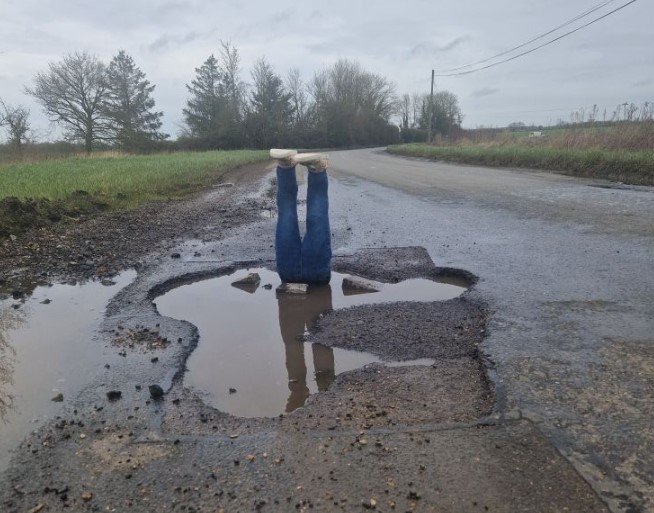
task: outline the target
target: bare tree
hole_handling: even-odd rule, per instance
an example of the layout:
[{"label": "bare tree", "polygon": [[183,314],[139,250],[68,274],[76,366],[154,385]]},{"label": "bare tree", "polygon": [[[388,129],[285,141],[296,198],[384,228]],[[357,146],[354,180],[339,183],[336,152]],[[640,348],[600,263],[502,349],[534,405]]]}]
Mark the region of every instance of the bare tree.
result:
[{"label": "bare tree", "polygon": [[19,154],[22,153],[22,144],[27,141],[27,135],[30,131],[30,127],[28,118],[30,113],[28,109],[22,106],[13,106],[7,104],[0,98],[0,127],[5,127],[8,135],[8,142]]},{"label": "bare tree", "polygon": [[396,127],[390,123],[390,117],[397,112],[397,101],[394,84],[381,76],[364,70],[357,62],[341,59],[327,69],[315,74],[310,91],[314,98],[318,126],[324,133],[325,143],[336,145],[351,145],[377,143],[390,140],[397,140],[398,132]]},{"label": "bare tree", "polygon": [[84,52],[66,55],[61,62],[50,64],[47,72],[38,73],[34,79],[34,87],[26,89],[27,93],[35,97],[51,120],[64,126],[68,138],[74,140],[83,140],[87,152],[91,152],[95,142],[111,139],[111,127],[101,108],[107,95],[107,88],[105,80],[105,66],[96,57]]},{"label": "bare tree", "polygon": [[420,105],[421,111],[418,126],[423,129],[427,129],[431,125],[433,131],[438,134],[445,135],[450,135],[454,129],[459,128],[463,118],[458,101],[458,99],[456,95],[448,91],[440,91],[434,95],[433,102],[430,102],[430,98],[429,94],[423,95]]},{"label": "bare tree", "polygon": [[401,99],[399,105],[400,114],[401,118],[401,126],[404,131],[410,128],[411,106],[411,98],[409,94],[404,94]]},{"label": "bare tree", "polygon": [[286,79],[286,89],[291,96],[291,104],[293,108],[295,124],[299,126],[304,126],[307,124],[309,101],[305,85],[301,78],[299,69],[293,68],[289,70]]},{"label": "bare tree", "polygon": [[420,93],[414,93],[411,95],[412,111],[412,119],[411,123],[412,127],[417,127],[420,122],[420,118],[423,107],[424,96]]},{"label": "bare tree", "polygon": [[220,63],[224,92],[227,99],[228,108],[231,112],[233,122],[238,122],[242,120],[243,113],[245,90],[245,84],[240,78],[240,57],[237,48],[229,42],[221,41],[220,58]]}]

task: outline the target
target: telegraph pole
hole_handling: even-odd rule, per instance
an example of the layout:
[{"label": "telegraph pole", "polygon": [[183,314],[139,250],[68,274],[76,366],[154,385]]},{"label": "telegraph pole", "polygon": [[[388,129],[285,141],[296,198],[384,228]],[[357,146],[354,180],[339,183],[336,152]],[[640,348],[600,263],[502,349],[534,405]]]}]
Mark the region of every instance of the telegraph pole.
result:
[{"label": "telegraph pole", "polygon": [[433,103],[434,85],[435,71],[436,70],[432,69],[431,76],[431,88],[429,106],[429,118],[428,137],[427,142],[431,144],[432,136],[433,114]]}]

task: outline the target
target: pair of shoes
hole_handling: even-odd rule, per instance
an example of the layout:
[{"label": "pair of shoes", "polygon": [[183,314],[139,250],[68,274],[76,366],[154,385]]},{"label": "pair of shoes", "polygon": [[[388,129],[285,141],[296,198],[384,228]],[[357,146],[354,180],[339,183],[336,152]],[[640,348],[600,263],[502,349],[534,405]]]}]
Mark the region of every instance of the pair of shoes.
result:
[{"label": "pair of shoes", "polygon": [[326,170],[328,162],[328,157],[326,154],[318,153],[299,153],[295,150],[287,149],[273,149],[270,150],[270,156],[277,161],[280,167],[285,167],[289,168],[299,164],[308,167],[310,171],[319,172]]}]

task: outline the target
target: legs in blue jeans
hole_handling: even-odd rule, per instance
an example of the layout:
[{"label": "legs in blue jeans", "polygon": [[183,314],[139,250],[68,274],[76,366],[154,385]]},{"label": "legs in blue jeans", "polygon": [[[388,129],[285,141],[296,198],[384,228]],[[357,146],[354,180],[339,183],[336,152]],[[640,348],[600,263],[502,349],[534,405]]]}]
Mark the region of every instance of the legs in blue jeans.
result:
[{"label": "legs in blue jeans", "polygon": [[328,215],[328,182],[326,172],[308,172],[307,212],[305,240],[300,238],[297,210],[297,183],[294,167],[288,168],[277,167],[277,198],[278,216],[275,245],[277,269],[282,281],[315,284],[324,284],[329,282],[331,275],[331,236]]},{"label": "legs in blue jeans", "polygon": [[277,199],[278,219],[276,229],[275,246],[277,270],[283,282],[301,283],[301,244],[297,212],[297,194],[298,188],[295,173],[295,167],[283,168],[278,166],[276,171],[277,177]]}]

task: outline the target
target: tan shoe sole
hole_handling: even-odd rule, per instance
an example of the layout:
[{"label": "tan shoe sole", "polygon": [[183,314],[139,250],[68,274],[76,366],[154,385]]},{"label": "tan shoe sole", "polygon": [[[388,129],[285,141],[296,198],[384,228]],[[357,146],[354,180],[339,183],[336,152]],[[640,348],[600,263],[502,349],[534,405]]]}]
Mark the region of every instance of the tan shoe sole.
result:
[{"label": "tan shoe sole", "polygon": [[278,149],[274,148],[270,150],[270,158],[281,160],[285,159],[289,159],[297,154],[297,150],[287,149]]},{"label": "tan shoe sole", "polygon": [[323,153],[297,153],[293,158],[294,163],[305,165],[314,163],[321,162],[321,161],[326,163],[328,160],[328,155]]}]

